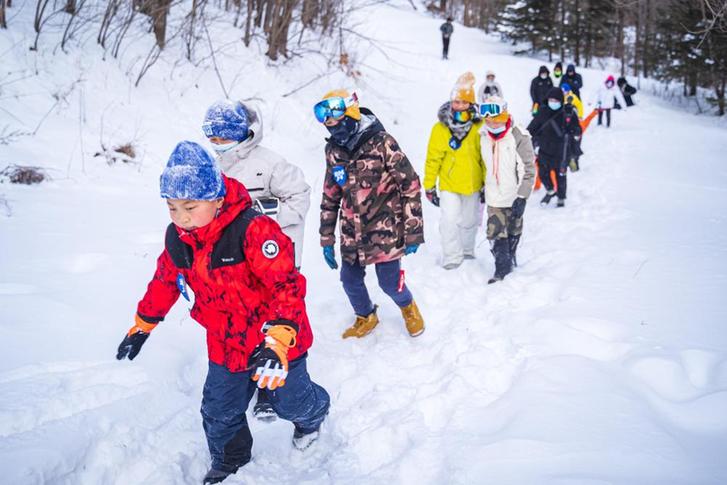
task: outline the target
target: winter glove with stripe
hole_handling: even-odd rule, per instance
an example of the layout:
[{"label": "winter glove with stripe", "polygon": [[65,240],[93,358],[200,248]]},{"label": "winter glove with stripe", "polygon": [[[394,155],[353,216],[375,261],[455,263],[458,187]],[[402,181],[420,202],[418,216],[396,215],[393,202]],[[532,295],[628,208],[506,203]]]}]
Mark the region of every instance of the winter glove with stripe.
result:
[{"label": "winter glove with stripe", "polygon": [[144,320],[137,314],[135,318],[135,325],[130,328],[125,337],[118,348],[116,359],[121,360],[128,357],[129,360],[133,360],[138,354],[141,348],[149,336],[152,330],[156,327],[157,323],[151,323]]},{"label": "winter glove with stripe", "polygon": [[251,357],[252,380],[256,382],[259,388],[266,388],[272,390],[284,386],[288,371],[288,350],[296,345],[296,339],[298,328],[296,324],[288,320],[275,320],[264,323],[262,330],[265,335],[265,340]]}]

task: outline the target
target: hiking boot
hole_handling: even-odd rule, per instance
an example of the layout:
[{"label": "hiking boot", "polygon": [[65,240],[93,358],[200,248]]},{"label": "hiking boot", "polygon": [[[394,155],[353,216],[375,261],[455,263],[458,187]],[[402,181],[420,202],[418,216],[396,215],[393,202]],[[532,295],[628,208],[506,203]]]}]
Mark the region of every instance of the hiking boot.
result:
[{"label": "hiking boot", "polygon": [[548,205],[551,199],[556,195],[555,191],[548,191],[541,201],[540,204],[544,206]]},{"label": "hiking boot", "polygon": [[356,319],[352,326],[345,330],[341,338],[357,337],[360,338],[367,335],[376,327],[379,322],[376,312],[378,307],[375,304],[373,311],[367,316],[356,315]]},{"label": "hiking boot", "polygon": [[558,208],[563,208],[565,205],[565,199],[563,198],[558,198],[557,205]]},{"label": "hiking boot", "polygon": [[296,426],[294,430],[293,439],[292,441],[294,446],[297,450],[303,451],[310,447],[317,440],[319,436],[319,428],[312,431],[307,432],[300,429]]},{"label": "hiking boot", "polygon": [[253,416],[259,421],[268,423],[273,422],[277,419],[277,415],[273,409],[272,405],[268,402],[258,400],[254,407],[253,412]]},{"label": "hiking boot", "polygon": [[205,485],[210,484],[214,484],[219,483],[225,480],[229,476],[235,472],[230,472],[219,470],[213,469],[215,468],[210,468],[206,474],[204,478],[202,483]]},{"label": "hiking boot", "polygon": [[424,321],[416,304],[413,299],[410,305],[400,308],[405,322],[406,327],[411,337],[415,337],[421,335],[425,329]]}]

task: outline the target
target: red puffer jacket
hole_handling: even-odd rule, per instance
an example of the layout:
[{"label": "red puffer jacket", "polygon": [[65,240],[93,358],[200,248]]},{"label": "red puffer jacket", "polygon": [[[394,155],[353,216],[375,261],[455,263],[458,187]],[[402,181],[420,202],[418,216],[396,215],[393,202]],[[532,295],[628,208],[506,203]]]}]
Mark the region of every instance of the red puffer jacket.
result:
[{"label": "red puffer jacket", "polygon": [[208,225],[188,232],[174,225],[168,229],[165,249],[158,259],[156,272],[137,308],[140,318],[151,323],[162,321],[181,293],[176,281],[180,273],[194,293],[195,302],[190,315],[206,329],[209,359],[233,372],[246,371],[249,356],[264,338],[261,328],[266,321],[276,319],[290,320],[298,326],[297,343],[289,352],[288,358],[292,360],[304,354],[312,343],[313,339],[305,307],[306,280],[295,268],[293,244],[282,232],[277,223],[265,216],[257,216],[249,222],[241,250],[241,234],[234,231],[241,213],[251,205],[251,199],[243,185],[234,179],[225,178],[227,193],[222,207],[216,218]]}]

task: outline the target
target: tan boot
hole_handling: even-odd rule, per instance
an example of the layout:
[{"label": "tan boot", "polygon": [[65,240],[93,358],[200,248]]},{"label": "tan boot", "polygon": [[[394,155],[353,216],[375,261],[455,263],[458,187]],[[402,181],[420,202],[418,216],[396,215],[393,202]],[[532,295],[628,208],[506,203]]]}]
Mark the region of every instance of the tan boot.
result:
[{"label": "tan boot", "polygon": [[360,338],[367,335],[378,325],[379,321],[378,317],[376,313],[378,307],[374,304],[374,309],[372,313],[365,317],[357,315],[354,324],[343,333],[342,338],[356,337]]},{"label": "tan boot", "polygon": [[421,335],[425,329],[425,325],[422,317],[416,304],[413,300],[410,305],[401,308],[402,315],[404,319],[406,327],[411,337],[415,337]]}]

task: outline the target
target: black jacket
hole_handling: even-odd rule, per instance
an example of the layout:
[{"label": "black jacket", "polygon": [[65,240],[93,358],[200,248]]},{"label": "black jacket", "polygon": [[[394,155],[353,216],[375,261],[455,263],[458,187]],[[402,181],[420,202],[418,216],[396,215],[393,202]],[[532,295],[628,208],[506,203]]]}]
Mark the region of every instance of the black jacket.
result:
[{"label": "black jacket", "polygon": [[553,86],[552,80],[549,75],[544,79],[537,75],[531,82],[530,93],[533,104],[537,103],[541,105],[545,104],[546,98],[549,91]]},{"label": "black jacket", "polygon": [[554,111],[546,105],[541,108],[536,116],[530,123],[527,128],[532,137],[534,146],[539,146],[539,157],[553,161],[562,161],[564,153],[564,145],[567,135],[570,143],[574,136],[580,136],[582,132],[577,115],[574,108],[567,106]]},{"label": "black jacket", "polygon": [[580,90],[583,86],[583,82],[581,74],[576,73],[569,75],[566,73],[562,76],[559,87],[566,83],[570,85],[572,91],[580,98]]}]

